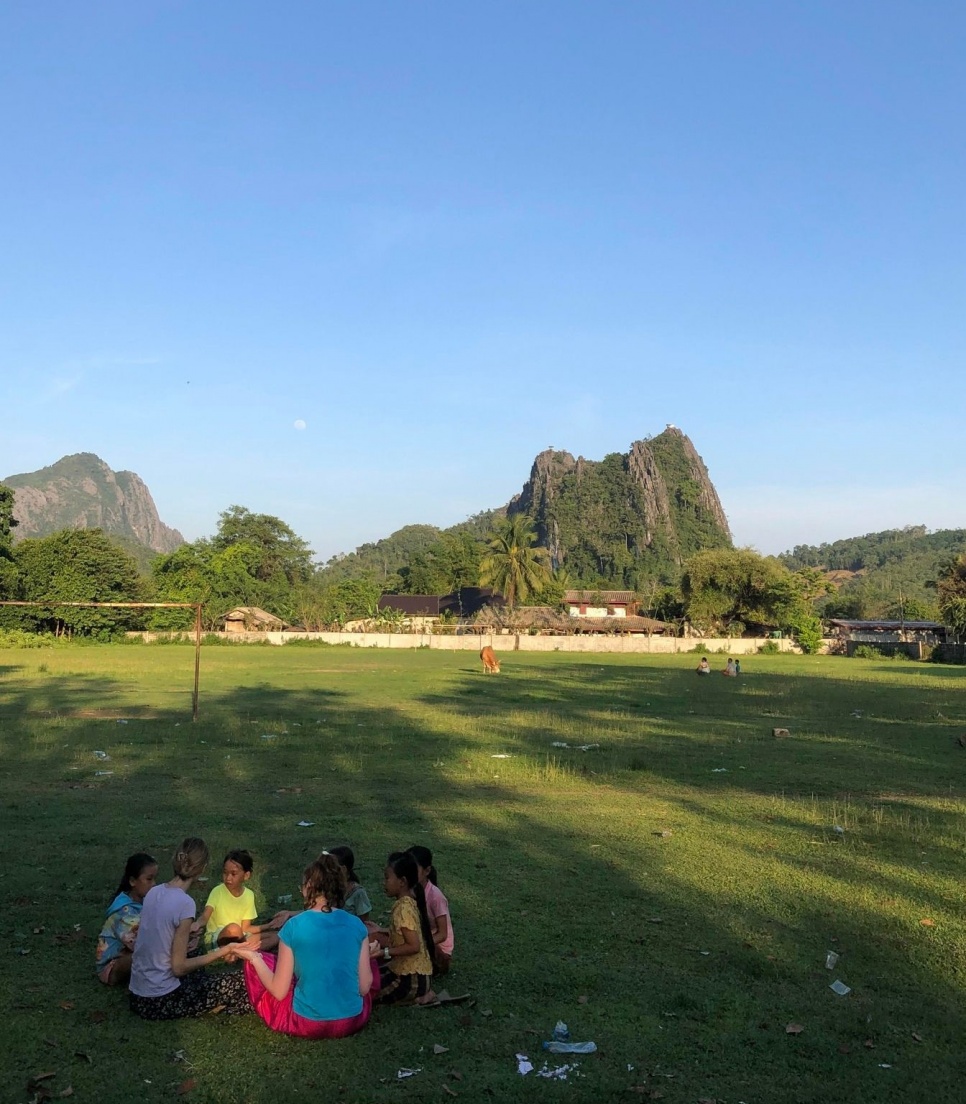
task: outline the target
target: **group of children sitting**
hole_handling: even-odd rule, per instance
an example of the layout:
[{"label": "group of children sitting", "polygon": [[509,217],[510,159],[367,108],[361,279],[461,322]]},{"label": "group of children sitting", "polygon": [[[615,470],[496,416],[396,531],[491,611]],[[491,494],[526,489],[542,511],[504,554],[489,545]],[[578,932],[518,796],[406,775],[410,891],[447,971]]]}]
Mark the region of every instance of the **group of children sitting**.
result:
[{"label": "group of children sitting", "polygon": [[[373,923],[371,898],[356,876],[354,851],[346,846],[331,847],[315,861],[331,865],[342,883],[335,892],[341,909],[365,924],[373,970],[372,999],[385,1003],[412,1002],[423,1004],[436,1003],[431,978],[448,972],[454,948],[454,931],[447,898],[439,888],[431,850],[419,845],[390,855],[384,870],[384,890],[393,902],[387,927]],[[254,894],[248,884],[253,872],[253,857],[247,850],[230,850],[222,863],[222,881],[210,891],[202,912],[190,925],[187,956],[247,960],[253,952],[274,952],[279,946],[279,933],[298,912],[281,911],[260,924]],[[128,858],[117,892],[107,909],[96,947],[95,970],[100,980],[107,985],[137,987],[132,980],[132,965],[144,901],[153,890],[157,891],[158,862],[150,855],[141,851]],[[178,853],[174,861],[176,880],[179,874]]]},{"label": "group of children sitting", "polygon": [[[721,672],[725,677],[736,677],[741,674],[740,661],[732,658],[729,658],[725,667]],[[702,657],[696,669],[698,675],[708,675],[712,673],[712,669],[706,657]]]}]

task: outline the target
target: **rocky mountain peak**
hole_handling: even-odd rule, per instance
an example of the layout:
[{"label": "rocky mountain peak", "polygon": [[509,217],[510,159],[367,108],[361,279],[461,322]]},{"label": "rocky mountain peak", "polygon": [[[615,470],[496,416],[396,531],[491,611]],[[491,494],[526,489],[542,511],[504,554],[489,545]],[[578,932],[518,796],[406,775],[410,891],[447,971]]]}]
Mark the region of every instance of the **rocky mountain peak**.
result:
[{"label": "rocky mountain peak", "polygon": [[547,449],[536,456],[527,483],[507,507],[509,513],[522,512],[534,518],[540,543],[547,547],[555,564],[566,567],[573,577],[607,579],[633,585],[638,575],[660,573],[662,566],[677,565],[701,548],[731,546],[731,536],[727,519],[704,462],[688,437],[678,427],[669,426],[659,435],[634,442],[627,453],[613,453],[598,461],[575,458],[569,452]]},{"label": "rocky mountain peak", "polygon": [[97,455],[85,452],[65,456],[53,464],[34,472],[14,475],[0,481],[15,491],[14,515],[19,524],[14,531],[15,540],[43,536],[67,528],[100,528],[109,534],[135,541],[157,552],[170,552],[185,542],[183,536],[160,520],[153,498],[143,480],[135,472],[123,471],[115,472]]}]

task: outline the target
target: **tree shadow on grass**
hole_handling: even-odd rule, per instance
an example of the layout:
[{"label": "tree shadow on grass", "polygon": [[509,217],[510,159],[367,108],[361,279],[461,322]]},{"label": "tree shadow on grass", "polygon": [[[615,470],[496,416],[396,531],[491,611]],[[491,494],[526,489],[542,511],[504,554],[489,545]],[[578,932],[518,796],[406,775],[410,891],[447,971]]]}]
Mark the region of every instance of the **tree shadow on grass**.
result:
[{"label": "tree shadow on grass", "polygon": [[[271,683],[207,693],[201,723],[186,725],[178,711],[121,726],[64,717],[50,730],[23,709],[19,737],[5,737],[4,834],[19,842],[17,862],[6,843],[5,888],[15,926],[25,929],[32,955],[15,959],[8,984],[22,1006],[17,1042],[8,1039],[5,1068],[20,1080],[42,1068],[69,1066],[77,1092],[145,1095],[144,1081],[171,1091],[185,1073],[167,1057],[184,1049],[199,1086],[192,1099],[271,1101],[294,1085],[347,1100],[398,1100],[402,1092],[425,1097],[453,1084],[470,1099],[528,1100],[537,1089],[516,1074],[514,1053],[533,1051],[559,1017],[602,1045],[602,1057],[583,1063],[584,1078],[572,1086],[574,1099],[615,1099],[640,1083],[687,1100],[701,1097],[795,1099],[899,1100],[899,1092],[940,1100],[952,1084],[964,1020],[957,984],[927,959],[892,948],[862,968],[877,975],[844,1004],[830,996],[821,962],[830,932],[851,947],[893,935],[867,907],[829,921],[827,899],[802,899],[798,883],[740,894],[690,877],[645,817],[623,820],[634,779],[602,777],[545,762],[545,740],[526,763],[491,761],[522,709],[514,697],[481,715],[468,709],[460,672],[449,672],[450,689],[401,703],[377,687],[368,696],[315,684],[295,690]],[[296,889],[301,866],[326,843],[352,843],[375,901],[384,853],[417,841],[433,845],[454,913],[458,942],[453,988],[470,987],[479,1000],[476,1010],[380,1011],[362,1036],[319,1048],[273,1037],[257,1022],[216,1019],[177,1024],[145,1024],[128,1017],[121,995],[99,988],[90,973],[91,936],[126,854],[143,846],[165,859],[182,835],[196,831],[209,838],[215,859],[229,846],[249,846],[255,851],[257,887],[264,904]],[[589,729],[614,708],[611,684],[594,704],[592,685],[581,686],[577,707]],[[692,774],[667,762],[665,804],[676,809]],[[105,743],[116,773],[97,782],[88,749]],[[893,1096],[875,1078],[875,1059],[894,1062]],[[396,1084],[395,1069],[423,1065],[415,1090]],[[65,765],[82,764],[81,788],[64,790]],[[542,691],[567,706],[576,679]],[[86,943],[54,943],[81,919]],[[444,1063],[432,1063],[426,1049],[437,1039],[451,1049]],[[802,1039],[784,1035],[790,1019],[809,1021]],[[861,1042],[875,1033],[880,1051],[866,1055]],[[58,702],[65,689],[44,687],[44,702]],[[913,1029],[930,1040],[930,1053],[910,1041]],[[525,727],[521,750],[536,738],[537,724]]]},{"label": "tree shadow on grass", "polygon": [[[518,668],[501,686],[462,671],[453,693],[423,695],[423,703],[484,719],[496,728],[512,719],[517,752],[569,756],[573,752],[553,749],[554,738],[569,727],[587,729],[603,747],[597,759],[604,769],[645,769],[669,780],[691,782],[717,768],[730,772],[729,783],[747,790],[842,793],[862,778],[865,789],[949,794],[949,771],[958,762],[957,725],[945,718],[923,717],[921,705],[910,706],[910,688],[828,680],[819,692],[815,677],[762,673],[733,680],[698,678],[692,672],[663,668],[602,668],[564,662],[556,670]],[[789,728],[791,739],[774,738],[773,728]],[[521,721],[516,715],[529,704],[530,717]]]}]

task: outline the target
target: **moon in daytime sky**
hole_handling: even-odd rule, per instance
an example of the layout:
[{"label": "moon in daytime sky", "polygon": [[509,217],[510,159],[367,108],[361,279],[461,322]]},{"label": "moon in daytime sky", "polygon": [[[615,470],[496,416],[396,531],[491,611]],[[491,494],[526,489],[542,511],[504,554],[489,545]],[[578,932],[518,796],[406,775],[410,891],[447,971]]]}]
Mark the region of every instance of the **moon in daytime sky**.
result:
[{"label": "moon in daytime sky", "polygon": [[294,423],[294,428],[301,431],[305,429],[307,424],[303,419],[297,419]]}]

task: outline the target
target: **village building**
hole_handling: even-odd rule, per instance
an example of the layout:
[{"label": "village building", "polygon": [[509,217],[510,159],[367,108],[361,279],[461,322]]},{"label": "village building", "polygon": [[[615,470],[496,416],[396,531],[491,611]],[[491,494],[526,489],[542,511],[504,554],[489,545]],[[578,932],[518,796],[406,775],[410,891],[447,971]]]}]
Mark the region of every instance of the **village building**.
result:
[{"label": "village building", "polygon": [[224,615],[224,632],[229,633],[260,632],[272,631],[276,632],[288,629],[289,625],[281,618],[258,607],[244,606],[235,608]]},{"label": "village building", "polygon": [[934,621],[871,620],[836,619],[827,622],[834,640],[830,650],[851,656],[857,647],[864,645],[874,647],[888,653],[901,651],[915,658],[922,658],[923,649],[945,643],[947,636],[946,626]]}]

